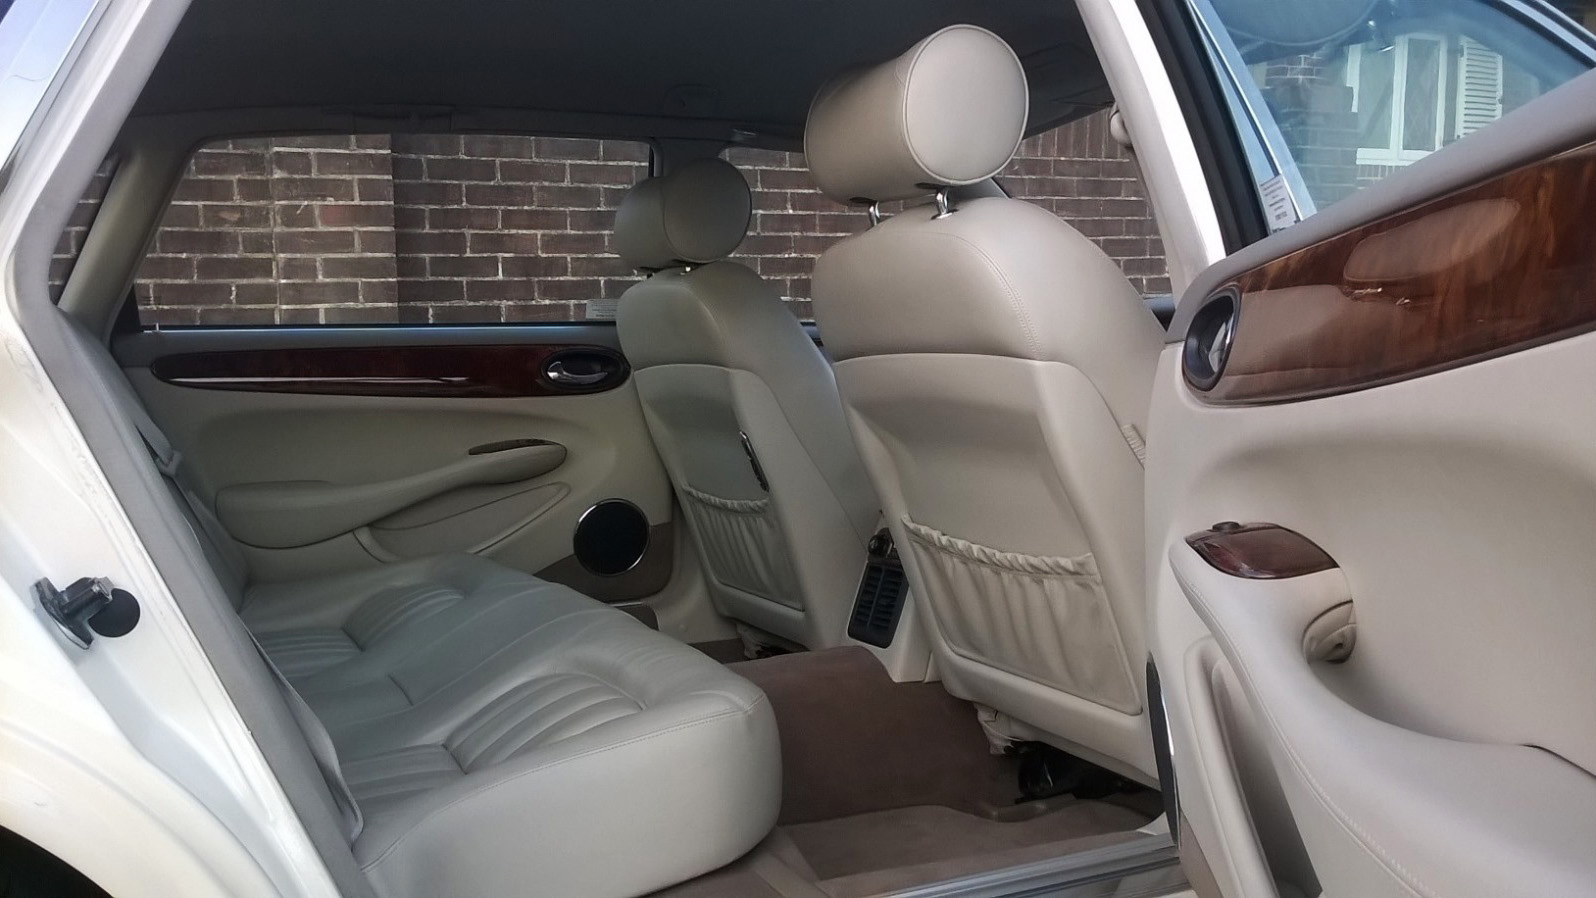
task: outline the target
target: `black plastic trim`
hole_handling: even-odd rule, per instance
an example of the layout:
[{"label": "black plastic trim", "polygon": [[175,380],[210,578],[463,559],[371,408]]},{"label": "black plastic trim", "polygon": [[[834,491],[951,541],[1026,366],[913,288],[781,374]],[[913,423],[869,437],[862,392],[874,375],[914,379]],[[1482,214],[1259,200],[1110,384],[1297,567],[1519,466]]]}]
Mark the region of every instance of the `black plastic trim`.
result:
[{"label": "black plastic trim", "polygon": [[1138,0],[1149,30],[1166,67],[1205,173],[1227,255],[1270,235],[1260,202],[1232,116],[1189,14],[1189,6],[1182,0]]},{"label": "black plastic trim", "polygon": [[1179,823],[1181,818],[1175,768],[1173,764],[1171,740],[1158,671],[1155,662],[1149,657],[1146,670],[1149,716],[1155,761],[1165,813],[1172,840],[1178,845],[1180,841]]}]

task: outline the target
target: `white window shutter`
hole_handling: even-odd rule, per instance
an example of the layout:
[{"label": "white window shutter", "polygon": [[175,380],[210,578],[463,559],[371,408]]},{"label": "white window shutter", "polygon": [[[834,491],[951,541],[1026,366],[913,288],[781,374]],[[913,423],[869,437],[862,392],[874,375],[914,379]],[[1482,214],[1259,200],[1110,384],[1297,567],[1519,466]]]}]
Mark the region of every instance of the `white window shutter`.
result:
[{"label": "white window shutter", "polygon": [[1501,56],[1468,37],[1462,37],[1459,61],[1455,136],[1461,138],[1495,121],[1502,116],[1503,61]]}]

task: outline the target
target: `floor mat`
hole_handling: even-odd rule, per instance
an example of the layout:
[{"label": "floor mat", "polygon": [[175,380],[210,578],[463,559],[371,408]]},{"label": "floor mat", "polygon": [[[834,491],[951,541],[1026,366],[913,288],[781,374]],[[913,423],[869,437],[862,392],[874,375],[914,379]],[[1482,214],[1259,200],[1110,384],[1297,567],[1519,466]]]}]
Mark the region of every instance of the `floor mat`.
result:
[{"label": "floor mat", "polygon": [[895,683],[871,653],[858,646],[787,655],[729,665],[729,669],[753,681],[768,695],[777,716],[783,764],[782,824],[802,823],[920,805],[940,805],[973,813],[1010,804],[1018,795],[1015,758],[992,755],[971,705],[948,694],[939,683]]},{"label": "floor mat", "polygon": [[785,827],[787,835],[820,880],[824,880],[1046,844],[1135,830],[1149,822],[1146,816],[1121,806],[1098,801],[1079,801],[1033,819],[1016,822],[999,822],[939,806],[908,807]]}]

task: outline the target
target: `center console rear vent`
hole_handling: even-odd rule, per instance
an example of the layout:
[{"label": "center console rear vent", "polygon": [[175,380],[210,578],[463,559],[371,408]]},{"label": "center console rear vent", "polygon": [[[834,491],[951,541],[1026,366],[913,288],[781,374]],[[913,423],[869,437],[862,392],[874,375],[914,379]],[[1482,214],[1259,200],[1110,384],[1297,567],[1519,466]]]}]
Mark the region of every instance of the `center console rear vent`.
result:
[{"label": "center console rear vent", "polygon": [[847,632],[852,639],[882,648],[889,647],[893,639],[907,589],[907,582],[896,549],[888,532],[883,529],[870,541],[870,554],[860,583]]}]

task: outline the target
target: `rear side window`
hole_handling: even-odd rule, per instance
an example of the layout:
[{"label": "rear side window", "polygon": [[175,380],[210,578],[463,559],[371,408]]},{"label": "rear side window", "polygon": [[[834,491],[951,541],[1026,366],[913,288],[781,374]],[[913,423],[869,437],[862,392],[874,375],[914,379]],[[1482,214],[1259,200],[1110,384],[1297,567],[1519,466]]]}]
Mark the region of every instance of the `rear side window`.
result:
[{"label": "rear side window", "polygon": [[[1045,207],[1089,237],[1120,265],[1129,280],[1145,295],[1167,293],[1170,289],[1163,249],[1135,160],[1110,137],[1106,110],[1027,138],[996,180],[1010,196]],[[812,318],[810,277],[816,257],[832,244],[869,226],[866,210],[831,201],[816,190],[802,154],[736,147],[723,156],[741,170],[753,191],[754,216],[749,234],[733,258],[755,270],[778,289],[795,315],[806,320]]]},{"label": "rear side window", "polygon": [[378,324],[485,324],[576,321],[613,317],[613,301],[637,279],[612,251],[613,215],[629,187],[649,174],[650,148],[641,142],[518,136],[393,134],[234,139],[204,145],[193,155],[134,283],[141,321],[147,327]]},{"label": "rear side window", "polygon": [[116,166],[115,157],[106,160],[96,172],[77,204],[52,254],[48,277],[49,294],[53,302],[59,301],[80,255],[89,230],[98,214]]}]

